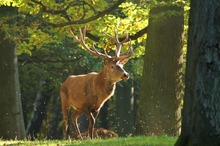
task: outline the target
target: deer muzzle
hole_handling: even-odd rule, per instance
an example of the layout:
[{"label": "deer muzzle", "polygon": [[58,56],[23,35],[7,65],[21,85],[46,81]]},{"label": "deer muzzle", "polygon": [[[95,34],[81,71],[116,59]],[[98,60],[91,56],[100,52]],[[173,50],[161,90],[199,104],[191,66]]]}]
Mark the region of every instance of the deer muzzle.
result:
[{"label": "deer muzzle", "polygon": [[129,74],[126,72],[125,72],[122,77],[122,80],[126,80],[129,79]]}]

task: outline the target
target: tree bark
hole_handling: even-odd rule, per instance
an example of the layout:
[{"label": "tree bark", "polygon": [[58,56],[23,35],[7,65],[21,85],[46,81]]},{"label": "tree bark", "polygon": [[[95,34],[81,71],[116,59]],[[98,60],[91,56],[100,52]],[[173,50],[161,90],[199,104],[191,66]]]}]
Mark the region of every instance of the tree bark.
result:
[{"label": "tree bark", "polygon": [[168,6],[159,6],[151,9],[149,15],[148,37],[146,44],[146,50],[144,60],[144,69],[141,90],[137,115],[136,126],[136,134],[153,135],[159,135],[163,134],[172,135],[178,135],[180,131],[180,107],[182,95],[182,65],[183,61],[182,56],[182,46],[183,48],[182,38],[184,21],[183,14],[183,8],[179,6],[173,5]]},{"label": "tree bark", "polygon": [[195,1],[191,1],[191,6],[189,24],[188,43],[187,54],[186,77],[185,84],[186,84],[184,100],[182,127],[181,135],[176,143],[176,146],[220,146],[220,113],[219,115],[220,108],[220,42],[220,0],[197,0]]},{"label": "tree bark", "polygon": [[101,109],[98,117],[100,121],[99,124],[99,128],[109,129],[108,114],[108,106],[109,108],[108,100],[107,103],[106,101]]},{"label": "tree bark", "polygon": [[[0,26],[0,82],[0,118],[1,116],[0,125],[0,137],[4,139],[24,139],[25,137],[25,131],[23,117],[21,102],[19,82],[18,72],[18,68],[16,50],[16,44],[14,38],[16,37],[15,32],[15,27],[17,12],[17,8],[9,7],[5,6],[1,6],[0,9],[0,16],[3,21],[6,21],[6,27]],[[10,20],[8,19],[11,18]]]},{"label": "tree bark", "polygon": [[[34,103],[34,107],[33,112],[32,112],[30,121],[27,127],[27,136],[33,140],[37,138],[37,134],[39,133],[41,128],[42,122],[45,118],[46,116],[46,112],[48,104],[50,100],[51,89],[50,91],[50,81],[45,81],[45,86],[44,90],[38,92],[37,97]],[[43,86],[42,84],[41,86]]]},{"label": "tree bark", "polygon": [[134,81],[130,80],[129,80],[125,83],[119,83],[117,84],[116,93],[116,117],[115,119],[116,125],[115,124],[116,132],[120,136],[126,136],[133,133],[134,113],[134,88],[132,82]]},{"label": "tree bark", "polygon": [[48,136],[46,136],[50,139],[61,139],[63,138],[62,129],[63,128],[60,123],[62,120],[62,113],[61,106],[60,97],[54,98],[56,97],[52,97],[53,99],[51,111],[49,111],[51,115],[51,117],[49,123],[49,129]]}]

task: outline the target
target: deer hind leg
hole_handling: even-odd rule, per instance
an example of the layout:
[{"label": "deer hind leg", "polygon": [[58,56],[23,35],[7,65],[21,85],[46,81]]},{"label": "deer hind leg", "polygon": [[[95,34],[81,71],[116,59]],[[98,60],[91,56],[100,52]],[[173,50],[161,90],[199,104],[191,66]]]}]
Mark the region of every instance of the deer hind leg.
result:
[{"label": "deer hind leg", "polygon": [[70,108],[67,101],[68,98],[66,94],[61,89],[60,94],[62,106],[63,121],[63,133],[64,139],[67,139],[67,134],[68,124],[68,120],[69,112]]},{"label": "deer hind leg", "polygon": [[68,122],[69,108],[67,107],[62,107],[63,119],[63,133],[64,139],[65,139],[69,138],[67,136]]},{"label": "deer hind leg", "polygon": [[76,137],[81,139],[82,141],[82,137],[78,126],[77,121],[78,117],[82,115],[83,112],[81,111],[74,111],[72,115],[72,121],[77,134],[77,136]]}]

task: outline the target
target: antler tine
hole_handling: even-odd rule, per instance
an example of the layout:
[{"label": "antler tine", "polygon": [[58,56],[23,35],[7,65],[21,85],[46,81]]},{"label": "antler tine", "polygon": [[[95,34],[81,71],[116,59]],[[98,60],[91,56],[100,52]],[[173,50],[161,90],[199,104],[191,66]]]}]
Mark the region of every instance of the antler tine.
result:
[{"label": "antler tine", "polygon": [[114,39],[114,37],[104,32],[105,35],[111,39]]},{"label": "antler tine", "polygon": [[80,42],[79,38],[74,34],[72,30],[70,30],[71,33],[74,39],[78,42]]},{"label": "antler tine", "polygon": [[116,29],[114,31],[115,35],[115,39],[116,43],[120,44],[118,43],[120,43],[118,37],[118,33]]},{"label": "antler tine", "polygon": [[129,46],[127,51],[123,53],[122,52],[118,58],[120,59],[129,58],[134,54],[132,53],[134,53],[132,48],[131,39],[129,39]]},{"label": "antler tine", "polygon": [[129,32],[126,32],[126,36],[125,39],[120,43],[122,44],[128,41],[129,38],[128,33]]},{"label": "antler tine", "polygon": [[85,41],[86,28],[85,26],[83,29],[83,33],[81,29],[80,30],[80,34],[82,38],[83,41]]},{"label": "antler tine", "polygon": [[104,50],[104,54],[105,52],[106,56],[110,56],[108,55],[106,50]]},{"label": "antler tine", "polygon": [[116,58],[120,56],[118,55],[121,53],[117,53],[118,51],[118,47],[120,43],[118,39],[118,35],[116,29],[115,30],[115,36],[112,36],[104,32],[105,35],[111,39],[114,40],[116,47],[115,52],[115,56]]},{"label": "antler tine", "polygon": [[115,51],[115,56],[116,58],[120,57],[121,48],[123,44],[123,43],[127,42],[129,38],[128,33],[129,32],[126,32],[126,36],[125,39],[120,42],[118,37],[118,33],[116,29],[114,31],[114,34],[115,32],[114,36],[108,35],[110,34],[105,33],[105,35],[111,39],[113,39],[115,43],[116,48]]},{"label": "antler tine", "polygon": [[114,33],[115,31],[115,44],[116,42],[115,46],[116,44],[115,54],[117,58],[120,56],[121,47],[122,45],[119,40],[118,37],[118,33],[116,29],[115,29]]},{"label": "antler tine", "polygon": [[116,47],[117,47],[116,50],[116,57],[120,57],[121,48],[123,44],[123,43],[127,42],[129,38],[128,33],[129,32],[126,32],[126,36],[124,40],[120,42],[118,38],[118,34],[116,30],[115,29],[115,33]]},{"label": "antler tine", "polygon": [[73,37],[77,42],[81,44],[84,49],[93,55],[98,56],[104,58],[110,58],[112,57],[106,54],[108,53],[103,54],[103,53],[98,52],[93,43],[92,45],[92,49],[94,50],[89,49],[86,45],[85,42],[86,28],[85,26],[82,31],[79,27],[80,37],[80,39],[74,34],[72,30],[70,30],[71,33]]},{"label": "antler tine", "polygon": [[106,54],[103,54],[97,51],[97,49],[95,47],[94,43],[92,44],[92,48],[96,53],[97,55],[102,56],[105,58],[113,58],[111,56],[107,54],[106,50],[104,50],[104,53]]}]

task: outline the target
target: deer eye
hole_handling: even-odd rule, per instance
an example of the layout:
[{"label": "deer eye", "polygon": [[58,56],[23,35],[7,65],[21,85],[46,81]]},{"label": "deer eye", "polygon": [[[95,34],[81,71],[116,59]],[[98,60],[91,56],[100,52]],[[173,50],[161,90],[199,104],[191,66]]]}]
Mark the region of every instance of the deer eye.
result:
[{"label": "deer eye", "polygon": [[114,69],[114,65],[111,65],[111,69]]}]

